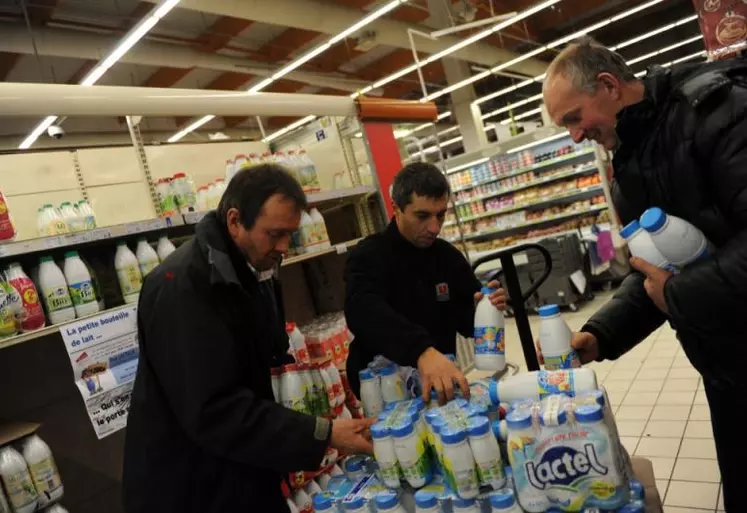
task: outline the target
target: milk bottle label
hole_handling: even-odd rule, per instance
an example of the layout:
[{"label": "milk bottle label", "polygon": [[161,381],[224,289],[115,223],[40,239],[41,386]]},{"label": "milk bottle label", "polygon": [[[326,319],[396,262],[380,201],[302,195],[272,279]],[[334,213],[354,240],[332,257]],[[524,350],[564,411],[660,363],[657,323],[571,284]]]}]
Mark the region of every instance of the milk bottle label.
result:
[{"label": "milk bottle label", "polygon": [[96,301],[95,292],[93,287],[91,281],[84,281],[80,282],[69,284],[70,295],[73,305],[78,306]]},{"label": "milk bottle label", "polygon": [[[399,461],[403,475],[408,481],[412,480],[416,481],[428,476],[430,472],[430,463],[423,440],[419,437],[413,437],[415,445],[413,455],[414,453],[414,459],[403,461],[401,458]],[[395,439],[395,445],[406,443],[407,439]],[[396,454],[400,455],[405,453],[405,451],[401,451]]]},{"label": "milk bottle label", "polygon": [[46,458],[37,463],[29,465],[29,468],[35,488],[39,495],[41,504],[45,504],[53,500],[59,499],[62,495],[61,480],[55,465],[51,458]]},{"label": "milk bottle label", "polygon": [[572,350],[564,354],[554,355],[544,355],[545,366],[546,370],[571,369],[581,367],[580,362],[576,351]]},{"label": "milk bottle label", "polygon": [[444,456],[443,463],[445,478],[451,488],[461,494],[466,494],[468,495],[479,488],[476,474],[473,468],[459,470],[455,470],[453,464],[448,458]]},{"label": "milk bottle label", "polygon": [[10,291],[14,289],[11,287],[4,283],[0,283],[0,337],[2,337],[14,335],[17,331],[18,326],[17,315],[17,310],[13,296]]},{"label": "milk bottle label", "polygon": [[479,482],[484,485],[488,485],[495,482],[499,482],[504,480],[504,478],[500,458],[496,458],[492,460],[483,463],[477,462],[476,467]]},{"label": "milk bottle label", "polygon": [[401,474],[400,466],[398,461],[392,462],[384,462],[377,460],[381,476],[383,481],[388,482],[393,482],[398,481]]},{"label": "milk bottle label", "polygon": [[47,308],[50,313],[69,308],[73,306],[70,295],[66,287],[57,287],[50,289],[43,289],[42,292],[44,296],[44,301],[47,306]]},{"label": "milk bottle label", "polygon": [[28,472],[24,470],[15,474],[3,476],[3,482],[10,502],[14,510],[19,510],[27,506],[37,500],[37,494]]},{"label": "milk bottle label", "polygon": [[140,272],[138,265],[130,265],[116,270],[123,294],[128,295],[139,293],[142,285]]},{"label": "milk bottle label", "polygon": [[498,328],[494,326],[475,326],[474,331],[474,336],[475,354],[505,355],[505,348],[504,327]]},{"label": "milk bottle label", "polygon": [[562,394],[570,396],[575,395],[573,371],[557,370],[555,371],[539,371],[537,376],[538,392],[539,397],[542,398],[554,394]]}]

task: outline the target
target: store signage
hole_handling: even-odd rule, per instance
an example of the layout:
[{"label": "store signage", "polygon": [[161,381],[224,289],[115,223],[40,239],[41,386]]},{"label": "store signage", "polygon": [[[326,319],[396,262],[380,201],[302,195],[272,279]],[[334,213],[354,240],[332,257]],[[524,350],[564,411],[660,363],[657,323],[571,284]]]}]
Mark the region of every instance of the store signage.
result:
[{"label": "store signage", "polygon": [[326,133],[324,129],[321,129],[316,132],[316,139],[317,141],[321,141],[326,139]]},{"label": "store signage", "polygon": [[63,325],[60,330],[72,367],[76,384],[83,398],[90,419],[97,437],[101,439],[125,427],[130,406],[130,398],[138,363],[139,351],[137,331],[137,306],[129,305]]}]

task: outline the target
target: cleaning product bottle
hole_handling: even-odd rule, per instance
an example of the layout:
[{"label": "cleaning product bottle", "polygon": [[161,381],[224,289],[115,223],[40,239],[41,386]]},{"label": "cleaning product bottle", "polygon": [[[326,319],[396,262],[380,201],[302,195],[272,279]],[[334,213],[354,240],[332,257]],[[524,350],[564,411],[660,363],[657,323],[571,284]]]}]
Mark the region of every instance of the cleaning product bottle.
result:
[{"label": "cleaning product bottle", "polygon": [[144,279],[160,262],[159,258],[156,252],[147,241],[146,238],[142,237],[138,241],[136,249],[136,255],[141,273]]},{"label": "cleaning product bottle", "polygon": [[38,435],[34,434],[25,439],[22,444],[23,452],[23,456],[27,463],[31,477],[39,498],[39,506],[43,507],[61,498],[64,490],[57,467],[49,447]]},{"label": "cleaning product bottle", "polygon": [[25,460],[12,446],[6,445],[0,451],[0,475],[11,506],[15,513],[31,513],[36,510],[38,503],[38,496],[32,480]]},{"label": "cleaning product bottle", "polygon": [[157,246],[157,256],[162,263],[170,254],[174,252],[176,248],[171,242],[166,235],[162,235],[159,239]]},{"label": "cleaning product bottle", "polygon": [[672,267],[670,262],[668,262],[657,248],[648,232],[642,229],[638,221],[634,220],[620,230],[620,236],[626,240],[629,249],[632,256],[638,257],[658,267],[668,269]]},{"label": "cleaning product bottle", "polygon": [[580,361],[576,352],[571,346],[572,332],[561,316],[558,305],[552,304],[539,307],[540,323],[540,329],[539,342],[544,360],[545,370],[570,369],[580,367]]},{"label": "cleaning product bottle", "polygon": [[19,294],[22,302],[23,313],[20,320],[21,331],[25,332],[37,330],[45,326],[45,319],[42,305],[35,285],[33,282],[23,270],[20,264],[16,262],[11,262],[7,270],[6,275],[8,282]]},{"label": "cleaning product bottle", "polygon": [[39,286],[50,323],[55,324],[74,320],[76,316],[75,311],[65,278],[63,273],[55,263],[51,256],[45,256],[40,258],[39,275]]},{"label": "cleaning product bottle", "polygon": [[474,358],[476,368],[480,370],[493,371],[502,371],[505,367],[505,323],[503,313],[490,303],[489,295],[496,291],[492,288],[484,287],[482,291],[483,296],[475,309],[474,332]]},{"label": "cleaning product bottle", "polygon": [[656,247],[666,260],[678,267],[682,268],[695,261],[708,256],[710,244],[703,234],[697,227],[678,217],[667,214],[656,206],[645,211],[640,218],[640,226],[649,233]]},{"label": "cleaning product bottle", "polygon": [[142,283],[142,277],[139,266],[138,260],[128,247],[125,242],[118,242],[115,257],[115,267],[123,296],[126,303],[137,303]]},{"label": "cleaning product bottle", "polygon": [[64,270],[64,275],[75,311],[77,317],[87,316],[99,312],[99,307],[91,277],[87,268],[80,258],[77,251],[69,251],[65,253]]}]

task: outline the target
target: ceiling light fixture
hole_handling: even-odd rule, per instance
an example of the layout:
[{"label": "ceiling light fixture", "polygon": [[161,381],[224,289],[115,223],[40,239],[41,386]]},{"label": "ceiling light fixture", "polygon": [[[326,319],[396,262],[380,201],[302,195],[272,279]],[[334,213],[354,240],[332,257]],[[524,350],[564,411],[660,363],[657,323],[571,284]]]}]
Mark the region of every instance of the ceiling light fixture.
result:
[{"label": "ceiling light fixture", "polygon": [[[151,14],[144,18],[128,31],[124,38],[102,59],[97,63],[78,84],[85,86],[92,86],[137,43],[165,16],[178,4],[181,0],[162,0],[155,8]],[[31,133],[23,140],[18,149],[24,150],[30,148],[37,139],[57,120],[58,116],[51,115],[47,117],[33,129]]]}]

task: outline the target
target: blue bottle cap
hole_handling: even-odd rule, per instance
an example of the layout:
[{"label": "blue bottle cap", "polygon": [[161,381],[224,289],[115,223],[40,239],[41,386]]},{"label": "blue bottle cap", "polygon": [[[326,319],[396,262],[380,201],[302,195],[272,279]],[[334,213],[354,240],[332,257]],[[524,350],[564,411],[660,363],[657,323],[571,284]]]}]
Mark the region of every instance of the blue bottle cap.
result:
[{"label": "blue bottle cap", "polygon": [[653,207],[646,210],[640,217],[640,227],[649,232],[656,232],[666,223],[667,217],[666,213],[661,209],[657,207]]},{"label": "blue bottle cap", "polygon": [[348,472],[358,472],[364,469],[364,463],[363,459],[357,457],[353,457],[346,460],[345,465],[345,470]]},{"label": "blue bottle cap", "polygon": [[643,501],[637,500],[623,506],[617,510],[617,513],[644,513],[645,509],[645,505],[644,505]]},{"label": "blue bottle cap", "polygon": [[500,400],[498,386],[498,381],[490,380],[488,389],[489,391],[489,396],[493,405],[498,407],[500,404]]},{"label": "blue bottle cap", "polygon": [[377,494],[374,500],[376,505],[377,509],[384,509],[384,510],[393,508],[400,503],[398,495],[392,491],[384,491]]},{"label": "blue bottle cap", "polygon": [[383,411],[378,414],[377,419],[378,422],[383,422],[387,420],[390,414],[390,411]]},{"label": "blue bottle cap", "polygon": [[629,487],[632,495],[634,499],[639,500],[645,500],[645,488],[641,482],[635,479],[631,479],[629,483]]},{"label": "blue bottle cap", "polygon": [[387,438],[391,435],[390,430],[384,423],[378,422],[371,427],[371,434],[372,438],[377,439]]},{"label": "blue bottle cap", "polygon": [[582,423],[589,423],[601,421],[603,418],[604,414],[601,406],[597,404],[585,404],[576,407],[574,410],[574,414],[577,422]]},{"label": "blue bottle cap", "polygon": [[332,511],[335,509],[335,505],[331,497],[328,496],[324,493],[317,493],[312,496],[312,503],[314,510],[318,512],[327,511]]},{"label": "blue bottle cap", "polygon": [[532,426],[532,416],[530,411],[522,410],[514,410],[506,415],[506,419],[509,430],[517,430],[526,429]]},{"label": "blue bottle cap", "polygon": [[448,426],[448,425],[441,430],[441,439],[444,444],[457,444],[465,441],[467,436],[466,431],[460,428],[453,426]]},{"label": "blue bottle cap", "polygon": [[382,376],[387,376],[392,375],[397,373],[397,366],[393,364],[391,364],[386,366],[381,369],[379,374]]},{"label": "blue bottle cap", "polygon": [[513,471],[511,466],[509,465],[508,465],[504,467],[504,473],[507,478],[513,478]]},{"label": "blue bottle cap", "polygon": [[438,418],[442,415],[437,410],[433,409],[430,410],[429,410],[425,413],[425,417],[426,423],[430,425],[433,423],[434,419]]},{"label": "blue bottle cap", "polygon": [[482,292],[483,296],[487,296],[495,292],[496,290],[495,288],[489,287],[482,287],[481,290],[481,294]]},{"label": "blue bottle cap", "polygon": [[438,501],[436,496],[433,492],[425,490],[420,490],[415,493],[415,503],[418,508],[423,508],[423,509],[436,507],[438,505]]},{"label": "blue bottle cap", "polygon": [[501,437],[501,428],[500,426],[501,422],[500,420],[496,420],[491,422],[491,427],[493,434],[496,438],[496,439],[500,439]]},{"label": "blue bottle cap", "polygon": [[390,402],[385,404],[382,411],[386,412],[390,412],[395,408],[397,403],[395,402]]},{"label": "blue bottle cap", "polygon": [[475,505],[476,503],[475,498],[468,499],[462,498],[457,496],[452,499],[452,506],[459,508],[467,508]]},{"label": "blue bottle cap", "polygon": [[422,411],[426,408],[426,404],[422,397],[417,397],[417,398],[413,400],[412,404],[418,411]]},{"label": "blue bottle cap", "polygon": [[354,497],[345,503],[345,509],[350,511],[363,508],[366,504],[364,497]]},{"label": "blue bottle cap", "polygon": [[637,231],[641,228],[637,220],[633,220],[624,227],[619,232],[621,237],[627,240]]},{"label": "blue bottle cap", "polygon": [[395,426],[391,428],[391,435],[396,438],[402,438],[407,436],[414,432],[414,427],[412,421],[409,419],[404,419]]},{"label": "blue bottle cap", "polygon": [[592,398],[594,402],[600,406],[604,407],[606,403],[604,392],[601,390],[595,389],[597,390],[592,390],[587,392],[583,394],[584,397],[588,397]]},{"label": "blue bottle cap", "polygon": [[559,306],[556,304],[549,304],[543,306],[538,309],[540,317],[548,317],[560,313]]},{"label": "blue bottle cap", "polygon": [[516,502],[513,490],[506,488],[491,493],[489,498],[491,506],[495,510],[508,509],[512,507]]},{"label": "blue bottle cap", "polygon": [[[567,414],[565,410],[559,410],[557,413],[557,424],[560,425],[565,424],[567,420]],[[545,424],[544,418],[544,414],[540,414],[539,417],[540,424],[544,426]]]},{"label": "blue bottle cap", "polygon": [[490,422],[488,418],[483,416],[479,416],[470,418],[470,422],[468,430],[470,436],[480,436],[489,433],[491,430]]},{"label": "blue bottle cap", "polygon": [[441,417],[437,417],[432,420],[431,425],[435,433],[440,435],[442,431],[446,425],[446,421]]},{"label": "blue bottle cap", "polygon": [[456,355],[452,354],[445,354],[445,355],[450,361],[455,362],[456,362]]},{"label": "blue bottle cap", "polygon": [[373,371],[369,369],[364,369],[360,371],[359,372],[359,377],[360,381],[364,381],[371,380],[375,378],[375,375]]}]

